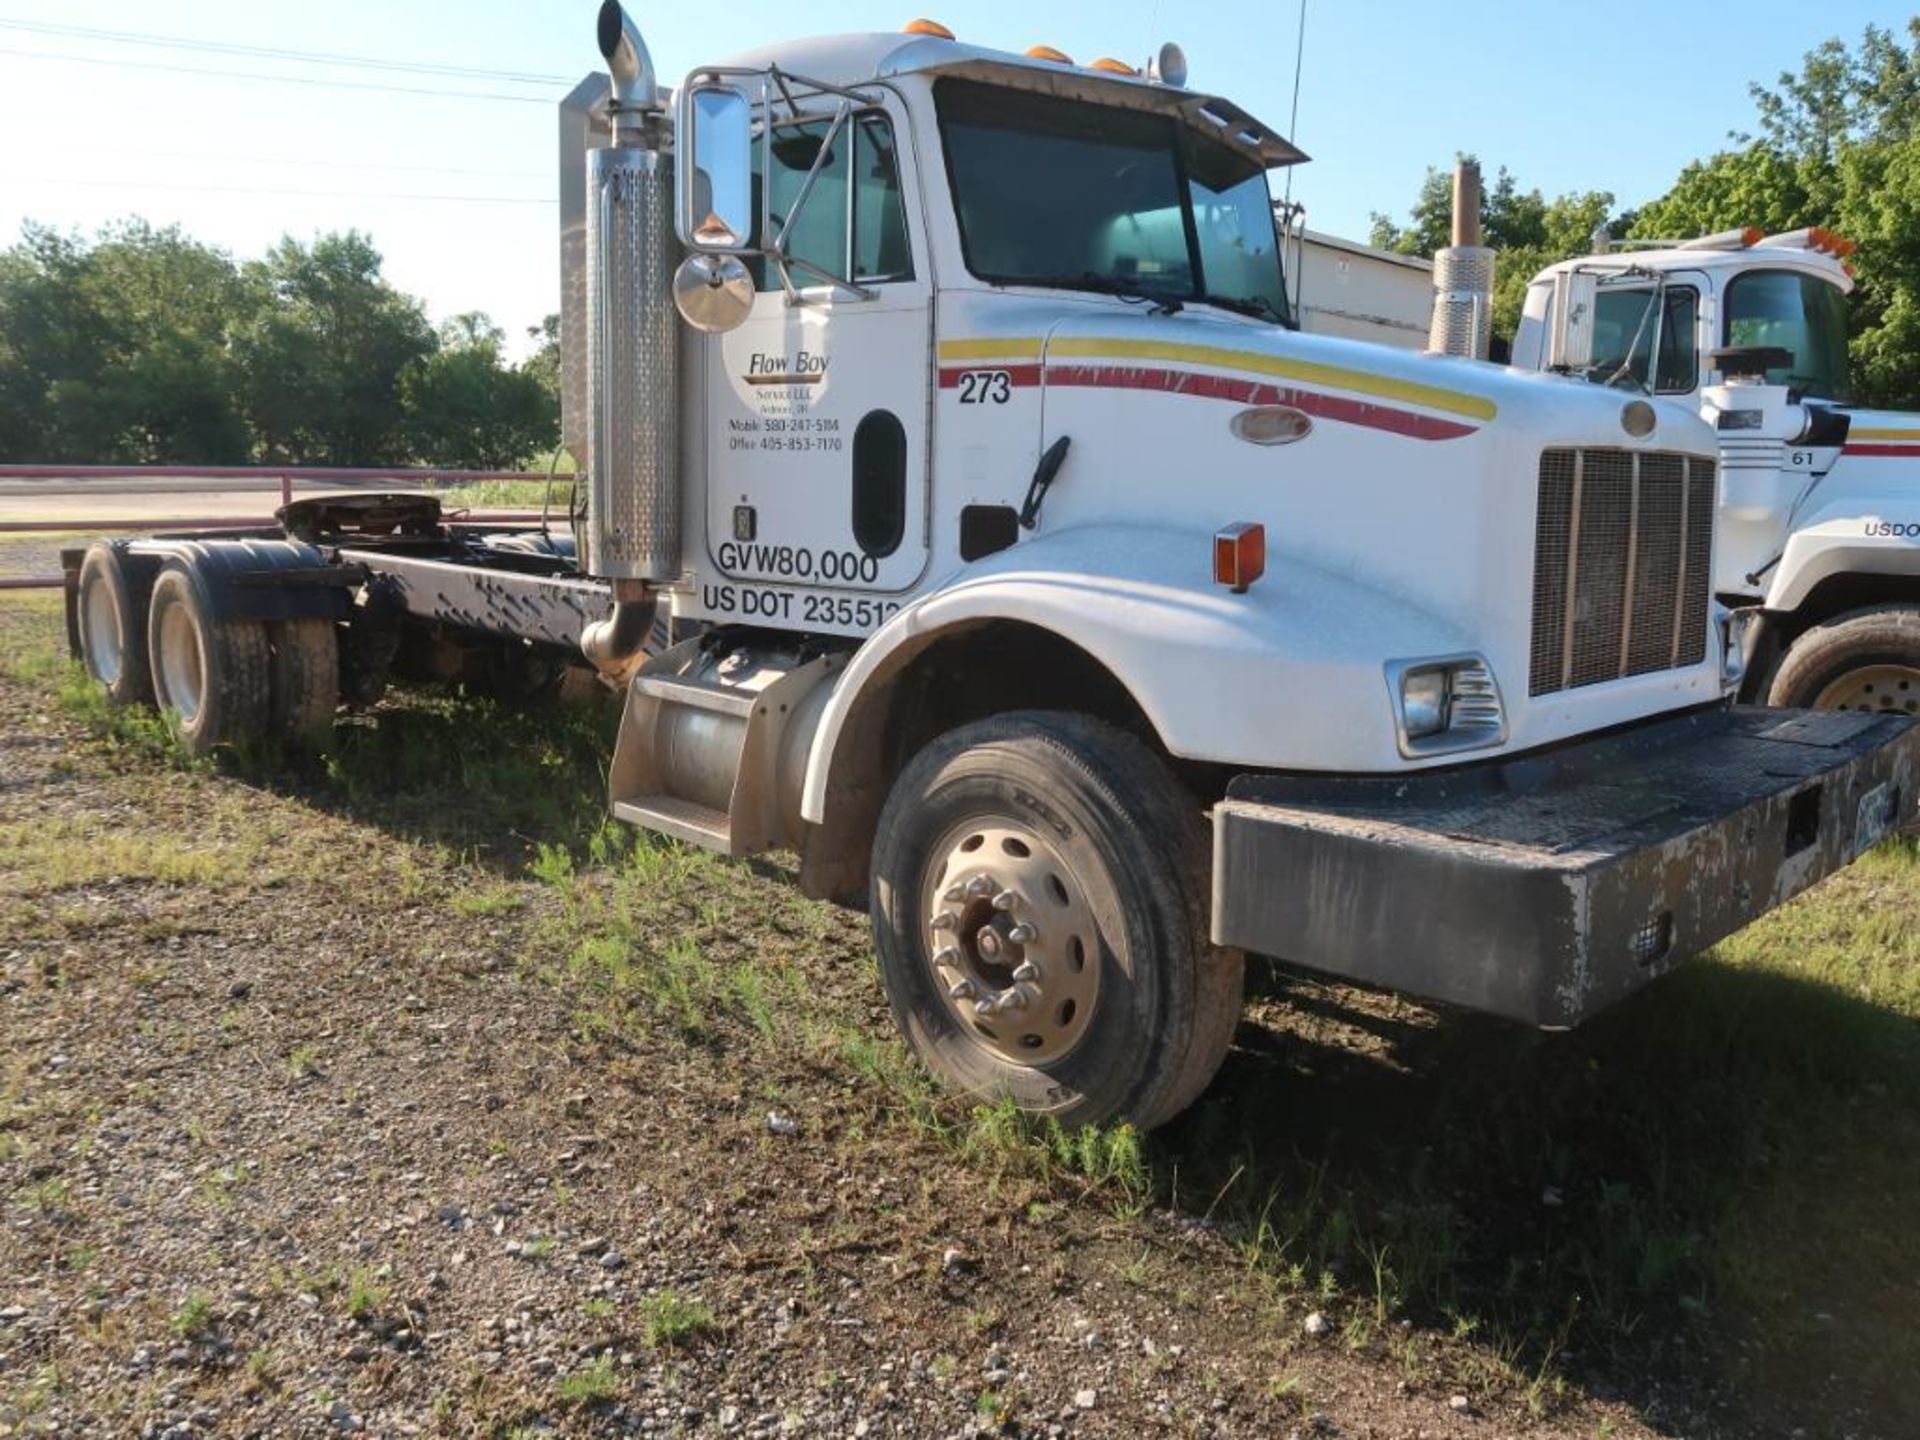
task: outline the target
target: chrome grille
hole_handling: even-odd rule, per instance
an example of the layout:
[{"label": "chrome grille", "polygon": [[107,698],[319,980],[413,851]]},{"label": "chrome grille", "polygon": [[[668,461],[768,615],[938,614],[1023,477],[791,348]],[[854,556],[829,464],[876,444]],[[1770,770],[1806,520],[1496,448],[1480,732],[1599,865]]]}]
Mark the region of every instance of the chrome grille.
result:
[{"label": "chrome grille", "polygon": [[1554,449],[1543,452],[1539,473],[1530,690],[1536,696],[1641,674],[1699,664],[1706,654],[1715,476],[1713,460],[1685,455],[1605,449]]}]

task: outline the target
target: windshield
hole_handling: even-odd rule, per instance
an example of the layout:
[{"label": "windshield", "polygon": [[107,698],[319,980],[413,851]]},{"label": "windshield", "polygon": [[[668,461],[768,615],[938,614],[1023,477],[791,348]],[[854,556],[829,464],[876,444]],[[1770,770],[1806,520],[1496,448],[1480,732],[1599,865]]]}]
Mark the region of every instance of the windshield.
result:
[{"label": "windshield", "polygon": [[1841,290],[1817,277],[1788,270],[1750,271],[1735,278],[1727,287],[1724,344],[1729,347],[1775,346],[1788,352],[1792,362],[1768,371],[1769,383],[1785,385],[1804,395],[1843,401],[1848,395],[1846,304]]},{"label": "windshield", "polygon": [[1169,302],[1211,302],[1279,321],[1288,314],[1266,173],[1256,162],[1163,116],[945,78],[935,90],[963,249],[972,274],[995,283],[1093,289]]}]

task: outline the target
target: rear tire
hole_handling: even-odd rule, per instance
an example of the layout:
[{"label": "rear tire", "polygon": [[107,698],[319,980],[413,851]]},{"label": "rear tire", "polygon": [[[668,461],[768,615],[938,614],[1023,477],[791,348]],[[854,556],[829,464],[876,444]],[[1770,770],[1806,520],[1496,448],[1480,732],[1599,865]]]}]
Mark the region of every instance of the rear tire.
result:
[{"label": "rear tire", "polygon": [[961,727],[934,741],[909,763],[890,793],[875,835],[871,907],[876,947],[893,1014],[912,1047],[942,1079],[965,1094],[1012,1102],[1071,1126],[1125,1120],[1148,1128],[1171,1120],[1203,1091],[1226,1054],[1241,1009],[1244,958],[1208,943],[1207,834],[1199,803],[1141,740],[1090,717],[1052,712],[1018,712]]},{"label": "rear tire", "polygon": [[336,623],[326,618],[302,618],[268,623],[266,628],[271,657],[271,725],[276,736],[299,748],[318,749],[330,738],[340,695],[340,658]]},{"label": "rear tire", "polygon": [[265,625],[255,621],[219,620],[212,617],[186,561],[171,561],[162,569],[153,589],[149,610],[148,645],[157,706],[175,715],[184,745],[193,754],[204,755],[219,747],[262,738],[270,715],[270,652]]},{"label": "rear tire", "polygon": [[1849,612],[1804,632],[1791,646],[1769,685],[1768,703],[1775,706],[1840,709],[1920,716],[1920,611],[1908,605],[1884,605]]},{"label": "rear tire", "polygon": [[76,626],[80,658],[93,679],[100,684],[113,704],[122,706],[149,702],[153,695],[147,644],[147,592],[114,547],[101,541],[88,548],[79,571]]}]

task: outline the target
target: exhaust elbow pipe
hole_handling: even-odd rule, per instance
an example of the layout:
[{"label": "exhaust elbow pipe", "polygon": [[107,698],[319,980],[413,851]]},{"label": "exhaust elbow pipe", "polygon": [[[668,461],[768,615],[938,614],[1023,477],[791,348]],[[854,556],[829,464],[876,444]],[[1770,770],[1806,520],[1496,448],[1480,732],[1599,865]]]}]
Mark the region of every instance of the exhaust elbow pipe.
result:
[{"label": "exhaust elbow pipe", "polygon": [[615,680],[624,679],[626,673],[641,657],[652,628],[658,600],[657,592],[644,582],[618,579],[614,584],[614,603],[609,617],[585,627],[580,639],[581,651],[602,675]]},{"label": "exhaust elbow pipe", "polygon": [[657,96],[657,76],[650,54],[638,27],[617,0],[604,0],[598,15],[597,39],[611,77],[613,103],[617,111],[657,112],[660,108]]}]

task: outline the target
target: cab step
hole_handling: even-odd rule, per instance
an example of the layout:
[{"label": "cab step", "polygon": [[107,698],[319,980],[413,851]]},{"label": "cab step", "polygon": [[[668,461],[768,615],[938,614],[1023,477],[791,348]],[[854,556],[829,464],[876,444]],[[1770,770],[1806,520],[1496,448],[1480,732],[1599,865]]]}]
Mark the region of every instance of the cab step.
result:
[{"label": "cab step", "polygon": [[723,644],[704,634],[651,657],[629,683],[610,779],[611,809],[617,818],[722,854],[741,856],[800,842],[799,796],[814,730],[845,659],[844,651],[821,655],[748,639]]}]

